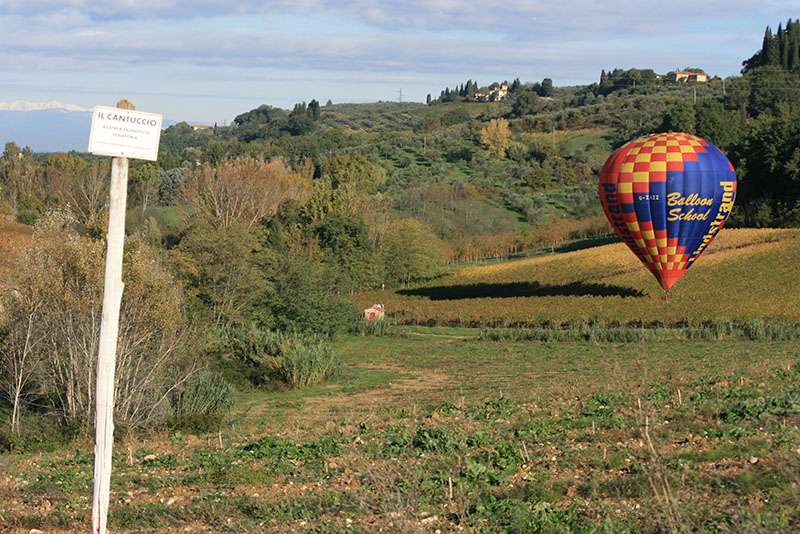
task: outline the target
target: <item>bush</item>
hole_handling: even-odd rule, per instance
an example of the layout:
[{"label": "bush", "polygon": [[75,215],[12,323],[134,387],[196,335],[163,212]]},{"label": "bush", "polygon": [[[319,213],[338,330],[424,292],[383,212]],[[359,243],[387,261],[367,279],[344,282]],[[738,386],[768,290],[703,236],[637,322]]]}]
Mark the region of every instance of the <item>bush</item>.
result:
[{"label": "bush", "polygon": [[380,320],[370,321],[359,315],[352,323],[349,329],[349,333],[364,337],[368,336],[375,337],[384,337],[387,333],[387,327],[397,325],[390,325],[387,320]]},{"label": "bush", "polygon": [[341,365],[337,355],[326,343],[323,339],[316,336],[305,334],[291,334],[283,336],[277,354],[274,359],[273,366],[276,376],[292,388],[300,388],[323,382],[333,377]]},{"label": "bush", "polygon": [[787,341],[800,339],[800,325],[791,325],[780,323],[770,323],[759,318],[743,323],[737,323],[722,319],[695,324],[688,324],[678,327],[659,325],[628,324],[624,325],[586,321],[582,322],[572,322],[562,325],[555,324],[510,328],[483,328],[478,336],[481,340],[502,341],[535,341],[548,342],[571,341],[615,342],[628,343],[670,340],[700,340],[745,339],[756,341]]},{"label": "bush", "polygon": [[74,446],[80,438],[77,426],[67,427],[61,426],[57,420],[42,413],[26,412],[21,418],[19,435],[9,430],[5,424],[0,430],[0,452],[15,452],[19,453],[32,452],[44,452],[60,450],[70,446]]},{"label": "bush", "polygon": [[229,329],[227,344],[234,358],[250,368],[250,377],[255,386],[274,380],[282,382],[292,388],[299,388],[323,382],[335,376],[341,365],[337,355],[327,344],[325,338],[314,334],[297,332],[287,333],[260,329],[253,327],[237,327]]},{"label": "bush", "polygon": [[236,388],[229,382],[217,373],[206,371],[196,375],[189,380],[181,391],[174,392],[170,399],[173,412],[173,425],[197,431],[211,431],[234,406],[236,395]]},{"label": "bush", "polygon": [[[95,372],[100,331],[105,245],[103,241],[83,236],[78,232],[78,223],[72,213],[62,210],[50,213],[38,222],[30,244],[21,254],[16,267],[10,274],[9,286],[18,290],[0,293],[7,337],[0,347],[0,393],[11,403],[17,403],[10,426],[18,433],[21,427],[18,414],[31,410],[48,417],[64,428],[77,428],[89,434],[93,423]],[[125,241],[123,279],[125,286],[120,308],[115,381],[117,392],[114,415],[116,427],[125,432],[165,423],[166,400],[171,387],[181,382],[190,368],[184,359],[186,353],[185,320],[181,313],[182,295],[179,287],[160,261],[159,254],[145,245],[137,236],[130,236]],[[170,368],[183,370],[171,376],[166,375]]]},{"label": "bush", "polygon": [[19,211],[16,217],[16,222],[32,226],[41,218],[41,214],[38,211],[26,209]]}]

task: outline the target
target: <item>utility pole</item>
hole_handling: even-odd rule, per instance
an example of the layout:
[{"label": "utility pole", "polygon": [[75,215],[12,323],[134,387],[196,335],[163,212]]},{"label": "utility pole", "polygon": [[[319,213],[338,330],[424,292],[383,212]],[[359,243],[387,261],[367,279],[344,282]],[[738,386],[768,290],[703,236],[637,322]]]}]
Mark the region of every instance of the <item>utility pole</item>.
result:
[{"label": "utility pole", "polygon": [[402,105],[403,93],[402,88],[398,91],[398,95],[399,103],[401,103]]}]

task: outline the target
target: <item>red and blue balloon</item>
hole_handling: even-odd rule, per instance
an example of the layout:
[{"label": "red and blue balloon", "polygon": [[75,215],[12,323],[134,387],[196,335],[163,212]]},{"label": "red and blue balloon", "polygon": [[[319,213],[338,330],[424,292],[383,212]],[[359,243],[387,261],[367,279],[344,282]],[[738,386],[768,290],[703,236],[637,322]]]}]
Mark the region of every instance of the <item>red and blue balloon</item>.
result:
[{"label": "red and blue balloon", "polygon": [[727,158],[716,146],[701,138],[690,134],[673,132],[648,135],[631,141],[615,151],[605,164],[600,174],[599,191],[602,206],[612,226],[620,237],[653,274],[665,290],[669,290],[708,246],[722,227],[733,206],[737,187],[735,171]]}]

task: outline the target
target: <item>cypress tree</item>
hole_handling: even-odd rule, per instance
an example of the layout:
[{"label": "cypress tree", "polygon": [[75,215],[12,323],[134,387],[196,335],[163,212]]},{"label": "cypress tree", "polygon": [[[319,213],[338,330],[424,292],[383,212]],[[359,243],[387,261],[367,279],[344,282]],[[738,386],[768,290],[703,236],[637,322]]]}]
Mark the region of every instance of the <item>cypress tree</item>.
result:
[{"label": "cypress tree", "polygon": [[800,19],[793,22],[790,18],[787,24],[788,41],[789,49],[788,66],[790,70],[795,71],[800,70]]},{"label": "cypress tree", "polygon": [[788,70],[789,66],[788,57],[789,57],[788,32],[782,30],[779,23],[777,34],[777,39],[779,44],[779,48],[780,60],[779,64],[783,69]]},{"label": "cypress tree", "polygon": [[780,61],[779,38],[773,36],[771,30],[767,27],[768,37],[765,34],[765,41],[763,49],[762,47],[763,60],[760,66],[771,65],[779,65]]},{"label": "cypress tree", "polygon": [[309,103],[307,109],[308,116],[314,121],[317,121],[320,117],[320,107],[318,102],[316,99],[312,99]]}]

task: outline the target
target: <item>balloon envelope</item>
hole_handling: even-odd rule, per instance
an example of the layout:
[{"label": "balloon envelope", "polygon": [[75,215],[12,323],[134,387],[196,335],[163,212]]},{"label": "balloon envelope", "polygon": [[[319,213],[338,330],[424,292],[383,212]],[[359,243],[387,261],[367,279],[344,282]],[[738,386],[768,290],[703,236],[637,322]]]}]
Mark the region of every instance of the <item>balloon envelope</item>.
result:
[{"label": "balloon envelope", "polygon": [[653,274],[665,290],[669,290],[708,246],[722,227],[733,206],[737,185],[735,171],[726,156],[716,147],[704,139],[690,134],[673,132],[648,135],[628,142],[612,154],[606,162],[600,174],[599,191],[602,206],[614,230]]}]

